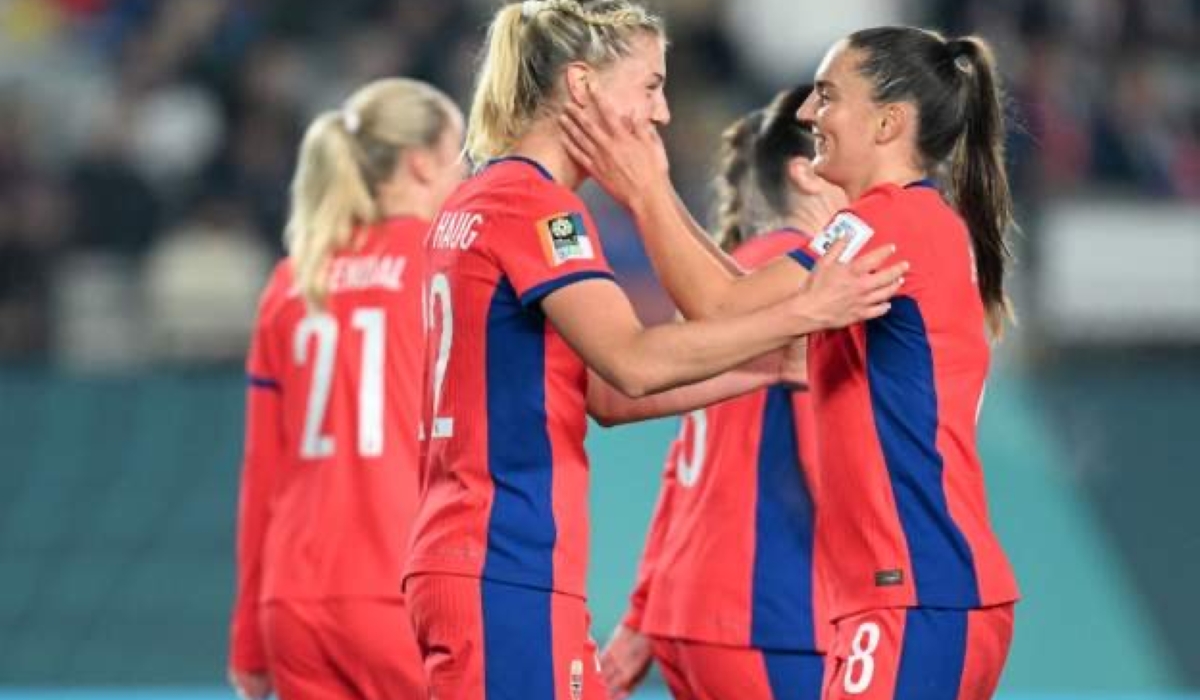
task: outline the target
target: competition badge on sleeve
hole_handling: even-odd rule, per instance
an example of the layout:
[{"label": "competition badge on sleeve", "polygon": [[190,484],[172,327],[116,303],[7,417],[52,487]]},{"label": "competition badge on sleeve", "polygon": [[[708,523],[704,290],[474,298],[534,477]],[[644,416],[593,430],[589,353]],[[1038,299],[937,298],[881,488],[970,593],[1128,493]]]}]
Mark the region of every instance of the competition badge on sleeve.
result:
[{"label": "competition badge on sleeve", "polygon": [[552,266],[557,266],[572,260],[588,260],[594,257],[593,247],[584,225],[582,216],[578,213],[562,213],[544,219],[538,222],[536,226],[547,261]]},{"label": "competition badge on sleeve", "polygon": [[823,231],[812,240],[810,248],[820,256],[824,256],[833,244],[844,237],[849,239],[848,245],[839,261],[848,262],[854,258],[875,233],[868,224],[858,217],[848,212],[842,212],[837,215]]}]

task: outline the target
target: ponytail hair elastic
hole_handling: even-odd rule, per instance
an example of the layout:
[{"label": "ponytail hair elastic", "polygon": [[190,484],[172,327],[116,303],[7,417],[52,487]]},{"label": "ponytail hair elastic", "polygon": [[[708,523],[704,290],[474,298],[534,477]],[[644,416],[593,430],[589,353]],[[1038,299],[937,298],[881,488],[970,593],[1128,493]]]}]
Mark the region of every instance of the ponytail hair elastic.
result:
[{"label": "ponytail hair elastic", "polygon": [[344,129],[351,135],[356,135],[362,125],[360,116],[355,111],[348,109],[342,109],[340,115],[341,122]]},{"label": "ponytail hair elastic", "polygon": [[525,0],[522,3],[522,17],[527,20],[528,20],[533,18],[546,7],[546,3],[542,0]]},{"label": "ponytail hair elastic", "polygon": [[969,41],[961,39],[957,39],[947,42],[947,46],[951,58],[956,69],[964,73],[970,72],[972,65],[971,59],[969,53],[972,48]]}]

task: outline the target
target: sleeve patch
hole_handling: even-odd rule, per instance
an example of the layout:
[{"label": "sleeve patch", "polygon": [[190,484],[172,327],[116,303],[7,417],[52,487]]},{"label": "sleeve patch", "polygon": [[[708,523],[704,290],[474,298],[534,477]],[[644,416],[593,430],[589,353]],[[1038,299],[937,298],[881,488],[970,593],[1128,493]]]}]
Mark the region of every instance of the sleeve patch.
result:
[{"label": "sleeve patch", "polygon": [[568,212],[553,215],[537,222],[536,229],[548,264],[555,267],[573,260],[592,260],[595,256],[593,246],[583,221],[582,214]]},{"label": "sleeve patch", "polygon": [[837,215],[824,230],[813,239],[809,246],[819,256],[824,256],[833,244],[844,237],[849,239],[848,245],[839,261],[848,262],[858,254],[874,234],[873,229],[860,218],[849,212],[842,212]]}]

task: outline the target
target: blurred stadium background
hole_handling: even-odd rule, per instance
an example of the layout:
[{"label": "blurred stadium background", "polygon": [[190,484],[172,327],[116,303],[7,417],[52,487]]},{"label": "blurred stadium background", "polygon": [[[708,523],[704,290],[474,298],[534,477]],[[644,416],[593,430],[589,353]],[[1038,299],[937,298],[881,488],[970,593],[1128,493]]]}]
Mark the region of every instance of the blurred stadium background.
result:
[{"label": "blurred stadium background", "polygon": [[[227,613],[232,589],[234,512],[241,441],[242,357],[259,287],[276,257],[294,151],[307,118],[375,76],[406,74],[431,80],[466,102],[477,45],[494,1],[448,0],[0,0],[0,698],[222,698]],[[980,426],[995,520],[1016,565],[1025,593],[1003,698],[1165,698],[1200,693],[1200,429],[1200,0],[658,0],[672,34],[669,91],[675,119],[668,131],[676,180],[697,213],[705,213],[716,134],[729,119],[792,83],[808,79],[828,44],[854,27],[903,22],[982,34],[996,44],[1019,122],[1010,139],[1011,164],[1023,226],[1015,293],[1023,321],[1002,347]],[[605,635],[623,610],[673,420],[594,433],[594,544],[592,594],[597,636]],[[610,255],[650,321],[671,313],[620,210],[592,191]]]}]

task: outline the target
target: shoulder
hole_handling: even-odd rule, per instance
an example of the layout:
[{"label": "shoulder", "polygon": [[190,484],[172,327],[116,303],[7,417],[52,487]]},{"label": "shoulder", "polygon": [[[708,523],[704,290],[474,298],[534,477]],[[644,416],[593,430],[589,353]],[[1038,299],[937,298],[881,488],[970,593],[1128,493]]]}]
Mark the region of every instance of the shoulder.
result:
[{"label": "shoulder", "polygon": [[292,304],[304,304],[295,289],[291,260],[285,257],[276,264],[260,296],[258,308],[255,333],[261,334],[269,331],[279,323],[286,309]]},{"label": "shoulder", "polygon": [[756,235],[741,245],[733,251],[732,256],[738,263],[750,267],[757,267],[768,263],[799,248],[803,248],[812,240],[810,236],[794,229],[780,229]]}]

